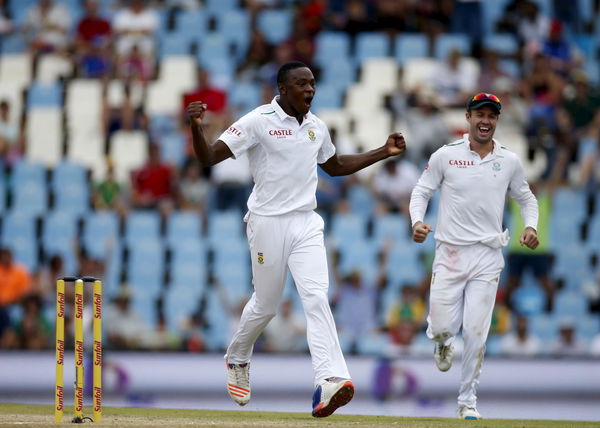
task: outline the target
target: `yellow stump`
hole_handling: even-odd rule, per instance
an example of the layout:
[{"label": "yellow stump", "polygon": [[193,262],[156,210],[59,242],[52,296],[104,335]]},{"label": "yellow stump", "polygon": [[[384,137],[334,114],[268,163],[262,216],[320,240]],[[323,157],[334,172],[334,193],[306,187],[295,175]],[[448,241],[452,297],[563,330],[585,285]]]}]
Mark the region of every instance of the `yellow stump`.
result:
[{"label": "yellow stump", "polygon": [[75,330],[75,346],[74,350],[75,354],[75,380],[74,403],[74,417],[81,420],[83,417],[84,381],[83,362],[84,354],[83,331],[83,311],[84,307],[83,282],[81,279],[75,280],[75,302],[74,306]]},{"label": "yellow stump", "polygon": [[65,284],[64,280],[58,280],[56,286],[56,342],[55,346],[56,356],[55,385],[55,422],[62,422],[64,402],[64,352],[65,348],[64,339],[65,299]]},{"label": "yellow stump", "polygon": [[100,422],[102,418],[102,282],[96,279],[93,286],[93,336],[94,340],[93,357],[93,422]]}]

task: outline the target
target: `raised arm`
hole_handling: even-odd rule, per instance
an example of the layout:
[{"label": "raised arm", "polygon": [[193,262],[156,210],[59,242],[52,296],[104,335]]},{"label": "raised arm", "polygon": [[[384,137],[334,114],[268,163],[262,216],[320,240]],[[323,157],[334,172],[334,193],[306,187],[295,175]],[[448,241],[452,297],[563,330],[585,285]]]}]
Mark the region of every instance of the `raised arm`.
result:
[{"label": "raised arm", "polygon": [[340,155],[336,154],[320,165],[322,169],[331,176],[340,176],[352,174],[383,159],[401,154],[406,150],[406,145],[402,133],[394,133],[389,136],[385,144],[381,147],[364,153],[349,155]]},{"label": "raised arm", "polygon": [[229,148],[223,141],[219,140],[213,143],[207,143],[201,127],[206,109],[206,104],[199,102],[191,102],[187,109],[190,120],[190,126],[192,134],[194,152],[199,162],[205,167],[214,165],[232,156],[232,152]]}]

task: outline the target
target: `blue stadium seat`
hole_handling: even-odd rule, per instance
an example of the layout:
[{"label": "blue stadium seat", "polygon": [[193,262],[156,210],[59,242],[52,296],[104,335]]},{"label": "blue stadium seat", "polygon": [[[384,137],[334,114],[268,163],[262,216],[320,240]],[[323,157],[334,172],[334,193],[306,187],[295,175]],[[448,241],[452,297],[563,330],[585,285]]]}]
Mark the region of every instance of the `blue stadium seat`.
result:
[{"label": "blue stadium seat", "polygon": [[6,187],[6,183],[4,178],[1,173],[0,176],[0,214],[4,213],[6,208],[6,194],[7,196]]},{"label": "blue stadium seat", "polygon": [[392,248],[389,253],[386,267],[386,271],[391,287],[399,289],[408,284],[416,284],[424,278],[425,274],[419,251],[422,249],[418,246],[413,244],[406,244],[402,242],[397,242]]},{"label": "blue stadium seat", "polygon": [[210,75],[213,82],[218,86],[225,87],[230,86],[235,79],[235,64],[233,60],[230,56],[222,56],[208,59],[201,63],[202,66],[206,68]]},{"label": "blue stadium seat", "polygon": [[244,238],[245,224],[237,211],[215,211],[208,216],[208,238],[211,244],[218,244],[224,240],[232,239],[239,240]]},{"label": "blue stadium seat", "polygon": [[358,33],[355,40],[356,41],[354,58],[355,58],[357,65],[361,65],[367,58],[384,57],[388,56],[390,51],[390,45],[388,36],[383,33],[366,32],[368,33]]},{"label": "blue stadium seat", "polygon": [[14,165],[12,173],[12,180],[13,186],[20,185],[22,182],[27,181],[46,182],[46,172],[45,168],[41,163],[33,162],[26,160],[22,160]]},{"label": "blue stadium seat", "polygon": [[148,239],[153,240],[157,240],[160,235],[160,224],[161,220],[157,211],[132,211],[127,217],[125,223],[125,241],[128,245],[139,246],[139,241],[144,241]]},{"label": "blue stadium seat", "polygon": [[130,299],[130,303],[131,309],[139,315],[146,323],[149,328],[153,329],[157,323],[157,306],[155,297],[147,294],[140,290],[134,290]]},{"label": "blue stadium seat", "polygon": [[12,252],[14,261],[24,265],[30,272],[35,272],[38,267],[38,259],[39,251],[38,246],[35,240],[24,236],[17,236],[9,241],[4,243]]},{"label": "blue stadium seat", "polygon": [[348,198],[350,205],[351,211],[359,214],[366,218],[373,214],[375,206],[375,198],[369,188],[361,184],[352,185],[348,190]]},{"label": "blue stadium seat", "polygon": [[323,109],[338,109],[343,107],[343,91],[335,85],[327,84],[317,85],[317,90],[311,107],[311,111],[318,112]]},{"label": "blue stadium seat", "polygon": [[33,241],[36,239],[36,218],[31,212],[23,211],[11,211],[2,216],[2,244],[5,245],[9,244],[15,240],[22,239]]},{"label": "blue stadium seat", "polygon": [[236,60],[238,64],[243,61],[247,53],[250,39],[250,20],[247,10],[235,9],[224,12],[218,22],[218,28],[220,33],[225,36],[228,42],[234,45]]},{"label": "blue stadium seat", "polygon": [[557,330],[557,322],[555,318],[549,315],[545,314],[539,314],[529,318],[529,328],[530,334],[534,335],[540,339],[544,343],[548,343],[552,341],[556,336]]},{"label": "blue stadium seat", "polygon": [[406,62],[408,60],[412,58],[420,58],[428,56],[429,47],[429,43],[425,34],[417,33],[413,34],[409,33],[397,35],[395,41],[394,56],[400,65],[403,66]]},{"label": "blue stadium seat", "polygon": [[367,285],[372,285],[376,278],[378,265],[377,258],[378,247],[369,241],[357,239],[351,243],[347,242],[343,245],[337,247],[340,253],[340,259],[339,270],[342,275],[346,275],[355,270],[360,271],[363,279]]},{"label": "blue stadium seat", "polygon": [[90,192],[88,180],[87,171],[82,165],[69,162],[62,162],[54,168],[51,185],[54,196],[54,203],[55,209],[62,210],[68,210],[73,213],[80,214],[86,213],[90,207]]},{"label": "blue stadium seat", "polygon": [[575,320],[576,322],[577,334],[582,338],[587,341],[591,341],[596,335],[600,334],[600,320],[597,315],[585,315]]},{"label": "blue stadium seat", "polygon": [[458,50],[462,56],[470,56],[471,52],[470,39],[466,34],[451,34],[445,33],[439,35],[436,39],[434,50],[434,57],[440,60],[446,60],[449,56],[450,52],[454,50]]},{"label": "blue stadium seat", "polygon": [[350,47],[351,43],[350,36],[343,32],[322,31],[316,36],[315,45],[315,57],[314,59],[316,63],[326,68],[339,60],[348,61],[350,56]]},{"label": "blue stadium seat", "polygon": [[201,38],[207,31],[207,18],[205,9],[200,9],[191,11],[187,10],[178,14],[175,26],[175,33],[180,34],[187,34],[191,37],[187,41],[191,41],[195,38]]},{"label": "blue stadium seat", "polygon": [[178,126],[177,121],[174,116],[166,115],[153,115],[149,118],[150,120],[149,127],[152,135],[156,135],[160,136],[174,133],[178,131]]},{"label": "blue stadium seat", "polygon": [[356,67],[351,59],[347,58],[340,58],[335,61],[330,62],[322,69],[317,86],[317,95],[322,84],[333,86],[345,91],[350,85],[356,83]]},{"label": "blue stadium seat", "polygon": [[206,265],[201,260],[197,261],[192,261],[177,259],[171,263],[171,269],[170,288],[179,290],[190,295],[200,296],[204,290],[207,278]]},{"label": "blue stadium seat", "polygon": [[389,240],[399,244],[404,243],[408,245],[412,241],[411,236],[410,221],[404,214],[383,214],[375,217],[373,224],[373,240],[381,246],[384,242]]},{"label": "blue stadium seat", "polygon": [[206,344],[210,351],[221,351],[225,349],[229,341],[230,330],[230,315],[229,311],[233,309],[234,303],[230,302],[231,309],[227,308],[217,289],[209,289],[206,294],[207,302],[205,315],[209,325],[206,331]]},{"label": "blue stadium seat", "polygon": [[20,32],[16,32],[16,33],[4,35],[0,38],[0,51],[3,54],[8,54],[25,53],[27,46],[25,40]]},{"label": "blue stadium seat", "polygon": [[217,275],[222,272],[231,268],[250,269],[250,255],[248,246],[245,240],[238,238],[232,238],[213,242],[212,247],[214,252],[213,269]]},{"label": "blue stadium seat", "polygon": [[162,161],[179,168],[182,166],[185,160],[186,144],[186,140],[184,135],[178,132],[164,135],[158,140],[161,148],[160,152]]},{"label": "blue stadium seat", "polygon": [[240,117],[257,107],[260,103],[261,99],[261,90],[258,84],[251,82],[234,82],[232,86],[229,88],[228,97],[228,103],[234,111],[235,117]]},{"label": "blue stadium seat", "polygon": [[357,242],[366,240],[366,236],[367,218],[359,212],[352,211],[345,213],[333,213],[331,220],[331,228],[329,234],[334,241],[336,246],[339,248],[346,246],[351,246]]},{"label": "blue stadium seat", "polygon": [[203,67],[210,68],[211,62],[215,60],[224,58],[230,61],[229,56],[229,43],[225,37],[221,33],[215,32],[205,33],[199,41],[199,46],[197,54],[197,59]]},{"label": "blue stadium seat", "polygon": [[58,82],[52,83],[33,82],[29,87],[27,95],[27,109],[31,109],[33,107],[48,107],[46,106],[59,107],[62,105],[62,87]]},{"label": "blue stadium seat", "polygon": [[541,314],[543,312],[545,305],[545,295],[541,288],[536,286],[522,286],[516,290],[513,296],[513,300],[515,303],[515,311],[520,314],[523,314],[528,316]]},{"label": "blue stadium seat", "polygon": [[257,21],[257,27],[264,36],[268,43],[276,45],[287,40],[290,35],[292,27],[292,13],[288,10],[284,10],[266,9],[259,13]]},{"label": "blue stadium seat", "polygon": [[75,240],[77,236],[78,216],[71,211],[66,210],[62,211],[53,211],[43,216],[42,241],[45,251],[52,252],[64,249],[70,249],[71,253],[75,251]]},{"label": "blue stadium seat", "polygon": [[179,242],[189,240],[200,240],[202,229],[202,217],[198,212],[190,211],[175,211],[168,217],[166,225],[166,240],[169,245],[176,248]]},{"label": "blue stadium seat", "polygon": [[483,18],[485,25],[482,26],[485,31],[491,32],[495,31],[496,26],[498,22],[502,17],[505,9],[510,0],[495,0],[493,1],[485,1],[481,2],[482,12]]},{"label": "blue stadium seat", "polygon": [[193,238],[191,232],[189,237],[180,240],[176,243],[171,243],[172,259],[172,263],[190,263],[205,264],[208,251],[204,241],[199,238]]},{"label": "blue stadium seat", "polygon": [[513,34],[505,33],[492,33],[484,37],[483,44],[484,48],[488,50],[494,51],[501,55],[514,55],[518,53],[519,49],[519,45],[516,38]]},{"label": "blue stadium seat", "polygon": [[556,295],[554,304],[553,313],[556,317],[568,317],[576,320],[588,314],[588,303],[586,297],[580,292],[569,290],[562,290]]},{"label": "blue stadium seat", "polygon": [[240,4],[240,0],[206,0],[204,3],[204,9],[207,15],[214,17],[219,17],[226,13],[234,10],[239,9]]},{"label": "blue stadium seat", "polygon": [[25,211],[35,215],[41,215],[47,210],[48,204],[48,190],[45,181],[38,181],[32,177],[31,179],[17,180],[13,181],[12,190],[13,197],[11,209],[17,211]]},{"label": "blue stadium seat", "polygon": [[142,291],[156,297],[162,292],[164,277],[164,249],[160,240],[156,239],[145,239],[142,245],[129,246],[129,256],[127,264],[127,273],[128,283],[132,289]]},{"label": "blue stadium seat", "polygon": [[191,317],[193,313],[197,311],[199,306],[200,300],[199,296],[191,298],[190,296],[180,294],[180,293],[169,290],[165,296],[164,303],[164,311],[167,327],[172,333],[181,333],[182,328],[187,319]]},{"label": "blue stadium seat", "polygon": [[231,263],[227,268],[221,268],[216,274],[218,281],[225,290],[229,299],[234,301],[238,301],[244,298],[249,298],[253,291],[250,270],[247,266],[249,264],[235,264]]},{"label": "blue stadium seat", "polygon": [[84,221],[83,234],[83,247],[94,257],[100,259],[104,259],[112,247],[116,244],[119,231],[119,220],[115,212],[107,211],[101,211],[99,212],[92,212],[83,217]]},{"label": "blue stadium seat", "polygon": [[172,55],[190,55],[192,52],[192,43],[196,38],[196,33],[188,30],[178,30],[163,35],[159,40],[159,57],[162,58]]}]

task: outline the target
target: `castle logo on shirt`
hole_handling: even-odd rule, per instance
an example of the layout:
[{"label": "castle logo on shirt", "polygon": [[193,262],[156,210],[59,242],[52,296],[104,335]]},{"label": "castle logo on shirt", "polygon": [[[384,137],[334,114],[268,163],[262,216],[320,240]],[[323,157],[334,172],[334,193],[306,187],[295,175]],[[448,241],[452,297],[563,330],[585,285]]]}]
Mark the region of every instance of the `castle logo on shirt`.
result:
[{"label": "castle logo on shirt", "polygon": [[471,166],[475,166],[475,161],[471,160],[449,160],[449,165],[458,167],[459,168],[466,168]]},{"label": "castle logo on shirt", "polygon": [[495,171],[497,172],[501,170],[501,164],[498,162],[493,162],[492,167],[493,171]]},{"label": "castle logo on shirt", "polygon": [[273,129],[268,131],[269,136],[274,136],[278,138],[285,138],[289,136],[292,136],[292,130],[286,129]]},{"label": "castle logo on shirt", "polygon": [[238,137],[241,137],[242,135],[241,131],[232,126],[231,126],[227,129],[227,133],[234,135]]},{"label": "castle logo on shirt", "polygon": [[257,260],[258,264],[264,264],[264,257],[262,252],[258,252],[257,257],[258,255]]},{"label": "castle logo on shirt", "polygon": [[316,141],[316,135],[314,131],[314,130],[310,129],[312,130],[308,130],[308,134],[309,138],[312,142]]}]

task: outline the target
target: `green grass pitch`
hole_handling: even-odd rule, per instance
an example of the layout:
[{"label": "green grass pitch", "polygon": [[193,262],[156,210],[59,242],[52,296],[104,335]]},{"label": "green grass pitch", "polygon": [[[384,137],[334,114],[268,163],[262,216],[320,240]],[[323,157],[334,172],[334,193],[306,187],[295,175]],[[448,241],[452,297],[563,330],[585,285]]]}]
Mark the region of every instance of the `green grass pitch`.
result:
[{"label": "green grass pitch", "polygon": [[[600,428],[600,422],[534,420],[496,419],[486,419],[478,421],[465,421],[456,419],[436,418],[425,418],[352,415],[335,415],[322,419],[311,418],[310,414],[298,413],[198,410],[159,409],[149,408],[124,408],[108,407],[103,410],[103,421],[92,425],[104,426],[163,427],[161,428],[196,426],[200,427],[265,428],[312,427],[366,428],[370,427],[427,428],[452,428],[456,427],[499,428]],[[53,407],[49,405],[14,404],[0,403],[0,427],[36,427],[61,425],[54,423]],[[64,413],[64,421],[62,425],[69,424],[72,413],[72,407],[66,407]]]}]

